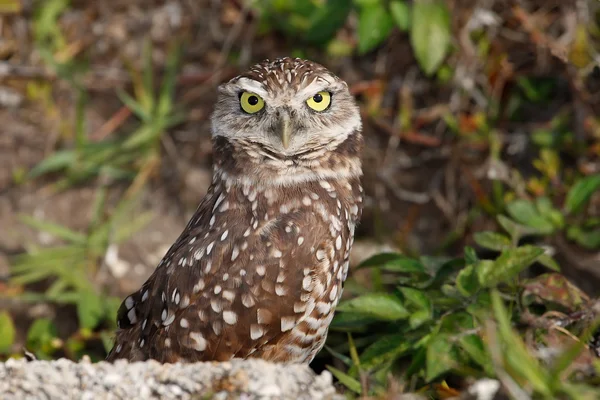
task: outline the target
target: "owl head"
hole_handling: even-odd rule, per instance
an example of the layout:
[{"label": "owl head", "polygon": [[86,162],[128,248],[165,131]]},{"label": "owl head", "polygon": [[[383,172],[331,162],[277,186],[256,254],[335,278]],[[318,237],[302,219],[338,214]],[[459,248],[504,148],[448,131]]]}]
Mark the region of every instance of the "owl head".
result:
[{"label": "owl head", "polygon": [[239,150],[246,151],[256,162],[299,162],[323,156],[337,148],[351,136],[360,134],[361,124],[359,110],[348,88],[347,84],[324,67],[316,63],[296,58],[281,58],[263,61],[219,87],[219,96],[212,118],[212,132],[215,139],[225,139]]}]

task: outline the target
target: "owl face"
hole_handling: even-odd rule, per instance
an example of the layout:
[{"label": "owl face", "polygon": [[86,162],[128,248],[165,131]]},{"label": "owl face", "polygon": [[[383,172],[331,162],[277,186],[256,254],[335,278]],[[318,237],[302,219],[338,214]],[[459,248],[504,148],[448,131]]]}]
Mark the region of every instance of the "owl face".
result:
[{"label": "owl face", "polygon": [[308,156],[312,153],[321,153],[333,149],[361,128],[359,110],[352,95],[348,91],[347,84],[320,65],[313,62],[299,59],[284,58],[271,61],[265,61],[256,65],[246,72],[219,87],[219,97],[212,117],[213,137],[221,136],[233,143],[239,143],[250,152],[258,153],[267,159],[284,159],[300,155]]}]

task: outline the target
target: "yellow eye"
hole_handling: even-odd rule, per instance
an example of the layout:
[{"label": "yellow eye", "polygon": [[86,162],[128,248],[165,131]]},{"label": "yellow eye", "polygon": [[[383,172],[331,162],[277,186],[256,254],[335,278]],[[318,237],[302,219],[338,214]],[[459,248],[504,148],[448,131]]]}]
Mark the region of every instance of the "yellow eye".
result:
[{"label": "yellow eye", "polygon": [[261,110],[264,106],[264,100],[259,96],[253,93],[247,92],[243,92],[240,97],[240,105],[242,110],[249,114],[253,114]]},{"label": "yellow eye", "polygon": [[321,91],[316,94],[310,98],[306,101],[307,105],[312,109],[319,112],[326,110],[330,106],[331,102],[331,94],[326,91]]}]

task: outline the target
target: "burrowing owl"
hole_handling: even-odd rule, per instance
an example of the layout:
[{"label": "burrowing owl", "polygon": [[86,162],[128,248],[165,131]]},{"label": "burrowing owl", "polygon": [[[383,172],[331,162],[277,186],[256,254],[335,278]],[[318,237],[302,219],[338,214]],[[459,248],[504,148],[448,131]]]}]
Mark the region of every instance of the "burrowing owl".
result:
[{"label": "burrowing owl", "polygon": [[359,110],[345,83],[319,64],[299,59],[282,58],[257,64],[245,73],[220,86],[219,95],[212,118],[214,165],[212,185],[181,235],[140,290],[127,297],[119,308],[116,342],[107,359],[125,358],[132,360],[156,359],[161,362],[224,360],[254,357],[279,362],[309,363],[323,346],[346,277],[355,228],[362,211],[361,165],[359,155],[362,146],[361,123]]}]

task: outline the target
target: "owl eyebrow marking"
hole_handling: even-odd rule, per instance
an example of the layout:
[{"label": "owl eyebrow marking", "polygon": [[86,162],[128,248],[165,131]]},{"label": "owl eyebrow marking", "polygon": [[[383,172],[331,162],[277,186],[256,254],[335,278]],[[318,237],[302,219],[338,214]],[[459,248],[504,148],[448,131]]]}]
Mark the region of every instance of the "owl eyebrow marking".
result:
[{"label": "owl eyebrow marking", "polygon": [[245,91],[251,92],[262,97],[264,99],[268,94],[264,88],[263,84],[257,81],[248,78],[242,77],[236,83],[242,92]]}]

